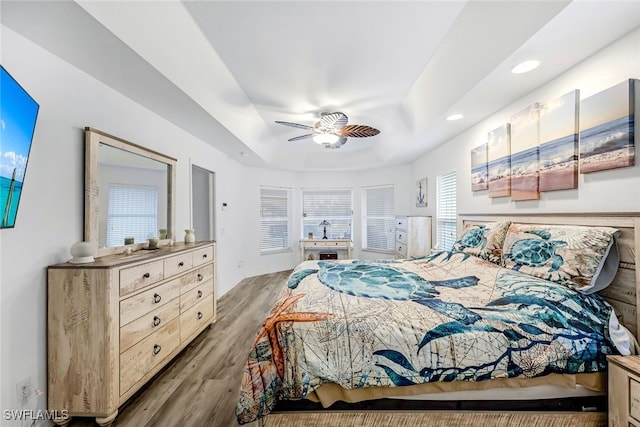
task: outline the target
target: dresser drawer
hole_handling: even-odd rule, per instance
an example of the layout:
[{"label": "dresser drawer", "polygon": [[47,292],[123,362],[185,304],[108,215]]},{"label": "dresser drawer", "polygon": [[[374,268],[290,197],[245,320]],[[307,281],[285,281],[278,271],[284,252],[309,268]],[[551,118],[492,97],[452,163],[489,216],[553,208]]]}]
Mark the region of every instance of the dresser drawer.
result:
[{"label": "dresser drawer", "polygon": [[210,264],[199,268],[185,275],[181,276],[181,289],[180,291],[181,295],[189,291],[205,282],[209,280],[213,280],[214,269],[213,264]]},{"label": "dresser drawer", "polygon": [[177,348],[180,342],[180,320],[176,318],[151,335],[121,354],[120,359],[120,395],[124,394],[137,382],[141,379],[175,349]]},{"label": "dresser drawer", "polygon": [[407,231],[405,230],[401,230],[397,229],[395,233],[395,239],[397,243],[401,243],[406,245],[407,241]]},{"label": "dresser drawer", "polygon": [[640,425],[640,383],[633,378],[629,378],[629,415],[637,425]]},{"label": "dresser drawer", "polygon": [[143,288],[164,279],[164,265],[162,260],[157,261],[151,262],[136,266],[122,269],[120,271],[120,295],[124,296],[138,289]]},{"label": "dresser drawer", "polygon": [[164,260],[164,269],[165,277],[168,278],[186,271],[192,268],[193,262],[192,252],[188,252],[180,255],[173,256]]},{"label": "dresser drawer", "polygon": [[396,243],[396,255],[399,255],[401,259],[402,258],[406,258],[407,256],[407,248],[405,244],[400,243]]},{"label": "dresser drawer", "polygon": [[196,250],[192,252],[193,262],[194,267],[210,262],[214,259],[214,250],[213,246],[209,246],[204,248]]},{"label": "dresser drawer", "polygon": [[202,301],[181,314],[180,319],[180,339],[185,340],[206,324],[211,323],[213,316],[213,295],[211,294]]},{"label": "dresser drawer", "polygon": [[180,279],[175,279],[162,285],[153,288],[149,290],[120,301],[120,326],[126,325],[132,321],[179,297],[180,291]]},{"label": "dresser drawer", "polygon": [[396,217],[395,222],[396,228],[397,228],[405,230],[407,229],[408,220],[407,217]]},{"label": "dresser drawer", "polygon": [[213,293],[213,280],[209,280],[199,284],[199,285],[188,291],[180,296],[180,312],[182,313],[198,302],[204,300],[205,298]]},{"label": "dresser drawer", "polygon": [[174,298],[166,304],[148,313],[124,326],[120,329],[120,352],[122,353],[152,333],[158,330],[172,320],[179,316],[180,310],[180,302],[179,298]]}]

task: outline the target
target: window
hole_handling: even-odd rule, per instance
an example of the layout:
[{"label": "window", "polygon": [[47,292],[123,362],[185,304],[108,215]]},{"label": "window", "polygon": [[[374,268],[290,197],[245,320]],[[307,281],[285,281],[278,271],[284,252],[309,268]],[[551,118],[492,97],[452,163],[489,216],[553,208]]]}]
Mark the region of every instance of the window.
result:
[{"label": "window", "polygon": [[455,242],[457,233],[456,231],[457,225],[456,194],[456,171],[437,177],[437,248],[444,250],[450,250]]},{"label": "window", "polygon": [[290,189],[284,188],[260,187],[260,252],[264,253],[285,250],[290,249],[289,238],[290,194]]},{"label": "window", "polygon": [[367,250],[378,251],[388,253],[393,253],[395,248],[394,185],[387,185],[385,186],[367,187],[363,188],[362,197],[363,214],[362,221],[362,246],[363,250]]},{"label": "window", "polygon": [[106,247],[119,246],[124,244],[124,237],[134,237],[134,241],[139,243],[145,241],[150,237],[157,237],[158,233],[157,225],[158,193],[157,187],[151,186],[116,184],[110,184],[109,190],[107,226]]},{"label": "window", "polygon": [[[352,189],[328,189],[324,190],[308,189],[302,189],[303,216],[302,221],[302,238],[307,238],[309,233],[313,233],[314,238],[318,239],[323,237],[325,228],[327,237],[333,239],[351,239],[352,209]],[[329,224],[325,226],[319,224],[326,220]]]}]

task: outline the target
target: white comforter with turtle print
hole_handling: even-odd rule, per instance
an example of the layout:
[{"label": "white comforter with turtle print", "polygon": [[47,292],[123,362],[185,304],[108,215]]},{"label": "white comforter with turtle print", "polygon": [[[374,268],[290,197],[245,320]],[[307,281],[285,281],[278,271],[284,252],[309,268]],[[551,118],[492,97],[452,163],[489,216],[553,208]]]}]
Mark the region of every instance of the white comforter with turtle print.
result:
[{"label": "white comforter with turtle print", "polygon": [[597,295],[584,295],[564,286],[496,265],[464,253],[454,252],[439,252],[423,259],[411,260],[304,262],[295,269],[289,280],[287,288],[258,333],[245,367],[237,410],[238,422],[249,423],[269,413],[278,399],[299,399],[328,381],[347,389],[378,386],[394,387],[438,381],[485,381],[497,378],[530,378],[555,373],[582,373],[606,370],[606,355],[630,350],[616,348],[609,330],[612,307]]}]

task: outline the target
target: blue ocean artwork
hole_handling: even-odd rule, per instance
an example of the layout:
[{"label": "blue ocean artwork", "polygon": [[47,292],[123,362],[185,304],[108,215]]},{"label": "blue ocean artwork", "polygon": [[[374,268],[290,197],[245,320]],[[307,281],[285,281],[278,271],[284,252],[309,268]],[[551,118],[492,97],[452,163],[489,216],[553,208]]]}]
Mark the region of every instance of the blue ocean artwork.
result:
[{"label": "blue ocean artwork", "polygon": [[488,162],[488,167],[489,179],[492,180],[498,179],[510,176],[511,160],[511,156],[505,156],[500,158],[492,160]]},{"label": "blue ocean artwork", "polygon": [[635,162],[634,128],[635,122],[633,115],[628,115],[581,131],[580,136],[580,164],[581,172],[585,173],[608,169],[633,166]]},{"label": "blue ocean artwork", "polygon": [[532,174],[536,173],[538,170],[538,162],[539,154],[538,147],[535,146],[511,155],[511,172],[512,176]]},{"label": "blue ocean artwork", "polygon": [[549,168],[578,160],[578,155],[577,149],[578,147],[578,134],[570,134],[547,142],[541,143],[539,152],[541,169]]},{"label": "blue ocean artwork", "polygon": [[9,74],[4,68],[0,67],[0,123],[0,228],[13,227],[15,224],[19,202],[22,191],[25,173],[39,106],[29,95]]}]

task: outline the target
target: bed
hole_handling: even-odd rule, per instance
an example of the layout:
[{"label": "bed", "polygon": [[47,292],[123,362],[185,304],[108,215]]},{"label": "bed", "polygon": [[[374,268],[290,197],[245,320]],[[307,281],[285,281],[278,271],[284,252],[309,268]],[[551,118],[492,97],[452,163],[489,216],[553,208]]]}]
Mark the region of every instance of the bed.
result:
[{"label": "bed", "polygon": [[325,407],[337,401],[350,402],[377,401],[381,398],[422,399],[482,399],[478,394],[495,399],[502,392],[528,400],[527,389],[548,396],[600,395],[606,392],[606,355],[634,353],[637,322],[636,305],[638,217],[603,215],[510,216],[462,215],[460,223],[461,236],[452,251],[437,251],[422,259],[390,260],[305,261],[295,268],[281,296],[258,333],[246,363],[236,414],[241,425],[262,419],[272,411],[277,401],[317,400]]}]

